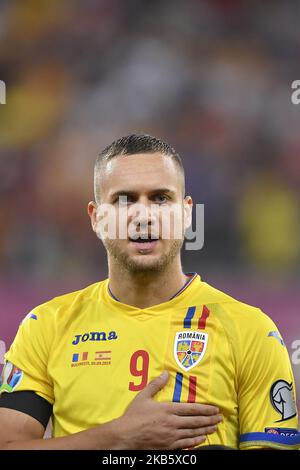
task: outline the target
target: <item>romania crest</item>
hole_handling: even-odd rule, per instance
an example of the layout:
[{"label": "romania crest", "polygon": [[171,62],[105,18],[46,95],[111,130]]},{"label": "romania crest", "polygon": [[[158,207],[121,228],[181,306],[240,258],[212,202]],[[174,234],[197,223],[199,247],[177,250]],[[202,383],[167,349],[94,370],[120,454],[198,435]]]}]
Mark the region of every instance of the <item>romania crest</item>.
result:
[{"label": "romania crest", "polygon": [[185,331],[176,333],[174,344],[174,353],[175,359],[180,368],[184,370],[184,371],[188,371],[194,367],[200,362],[204,355],[206,350],[208,339],[208,334],[203,332],[187,330]]}]

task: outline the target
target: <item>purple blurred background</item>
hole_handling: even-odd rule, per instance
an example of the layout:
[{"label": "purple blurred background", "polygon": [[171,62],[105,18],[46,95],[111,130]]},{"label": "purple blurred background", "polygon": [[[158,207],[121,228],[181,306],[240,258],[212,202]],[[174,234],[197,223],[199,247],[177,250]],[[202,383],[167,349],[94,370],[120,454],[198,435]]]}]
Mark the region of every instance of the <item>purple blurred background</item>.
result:
[{"label": "purple blurred background", "polygon": [[300,355],[296,349],[300,336],[300,291],[299,287],[300,231],[299,203],[300,187],[300,107],[291,103],[291,83],[300,77],[300,3],[292,0],[267,2],[231,0],[187,1],[98,0],[72,1],[44,0],[2,1],[0,5],[0,79],[5,81],[7,88],[6,104],[0,106],[0,364],[22,318],[32,307],[54,296],[83,287],[107,276],[105,252],[91,231],[86,211],[86,203],[93,198],[93,165],[99,151],[116,138],[131,132],[144,131],[168,141],[182,155],[187,175],[187,190],[197,203],[205,203],[205,246],[200,252],[183,251],[184,271],[197,271],[203,279],[243,301],[261,307],[278,325],[289,350],[300,396]]}]

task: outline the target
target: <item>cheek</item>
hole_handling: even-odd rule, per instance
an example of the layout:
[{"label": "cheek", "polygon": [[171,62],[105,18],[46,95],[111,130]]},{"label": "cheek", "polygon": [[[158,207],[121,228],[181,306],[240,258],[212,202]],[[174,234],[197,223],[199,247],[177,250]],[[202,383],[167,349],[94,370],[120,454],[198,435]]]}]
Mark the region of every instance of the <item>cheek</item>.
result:
[{"label": "cheek", "polygon": [[112,240],[116,240],[120,239],[127,240],[127,231],[128,219],[126,211],[120,210],[113,206],[103,205],[98,211],[94,230],[97,234],[99,238],[106,238]]},{"label": "cheek", "polygon": [[127,215],[124,211],[120,210],[116,212],[116,222],[115,220],[116,231],[118,242],[121,242],[127,240],[128,236],[128,217]]}]

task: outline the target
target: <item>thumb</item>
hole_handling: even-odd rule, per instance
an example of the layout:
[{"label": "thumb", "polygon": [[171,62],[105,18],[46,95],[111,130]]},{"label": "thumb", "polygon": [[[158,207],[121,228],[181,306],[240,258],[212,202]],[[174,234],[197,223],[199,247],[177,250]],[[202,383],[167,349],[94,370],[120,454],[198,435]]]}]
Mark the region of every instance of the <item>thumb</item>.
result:
[{"label": "thumb", "polygon": [[168,371],[164,371],[161,375],[150,382],[140,394],[143,398],[150,398],[155,396],[167,383],[169,379],[169,375]]}]

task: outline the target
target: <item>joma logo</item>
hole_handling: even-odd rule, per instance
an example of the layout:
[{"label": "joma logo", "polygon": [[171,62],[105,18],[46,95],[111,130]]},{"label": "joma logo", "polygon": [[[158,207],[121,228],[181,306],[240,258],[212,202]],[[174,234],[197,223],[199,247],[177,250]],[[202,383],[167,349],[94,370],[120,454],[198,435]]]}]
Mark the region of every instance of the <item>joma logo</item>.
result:
[{"label": "joma logo", "polygon": [[73,346],[79,344],[79,342],[94,341],[99,341],[116,340],[118,337],[115,331],[112,331],[108,333],[104,332],[94,332],[86,333],[79,335],[75,335],[75,337],[73,341],[72,342]]}]

